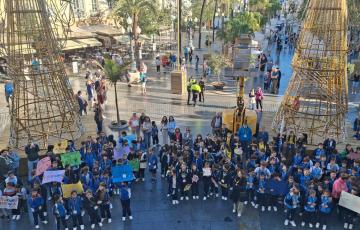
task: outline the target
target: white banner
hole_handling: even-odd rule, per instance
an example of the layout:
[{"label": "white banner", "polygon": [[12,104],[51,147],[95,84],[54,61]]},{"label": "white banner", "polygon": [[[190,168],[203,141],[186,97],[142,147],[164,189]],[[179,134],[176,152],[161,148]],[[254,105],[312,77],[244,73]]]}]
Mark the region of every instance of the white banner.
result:
[{"label": "white banner", "polygon": [[342,191],[341,196],[339,201],[339,205],[351,210],[355,212],[360,214],[360,197],[354,195],[346,192],[344,191]]},{"label": "white banner", "polygon": [[7,209],[17,209],[18,205],[18,196],[11,196],[13,197],[7,196],[0,196],[0,208]]}]

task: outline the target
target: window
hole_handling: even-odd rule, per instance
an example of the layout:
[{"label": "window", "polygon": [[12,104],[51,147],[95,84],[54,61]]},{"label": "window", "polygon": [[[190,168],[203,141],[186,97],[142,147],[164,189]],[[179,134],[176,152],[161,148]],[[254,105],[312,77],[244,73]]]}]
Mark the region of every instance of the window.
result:
[{"label": "window", "polygon": [[72,0],[74,13],[78,18],[79,16],[79,18],[83,16],[84,12],[84,0]]},{"label": "window", "polygon": [[98,10],[98,0],[91,0],[92,6],[92,10],[93,12],[97,12]]}]

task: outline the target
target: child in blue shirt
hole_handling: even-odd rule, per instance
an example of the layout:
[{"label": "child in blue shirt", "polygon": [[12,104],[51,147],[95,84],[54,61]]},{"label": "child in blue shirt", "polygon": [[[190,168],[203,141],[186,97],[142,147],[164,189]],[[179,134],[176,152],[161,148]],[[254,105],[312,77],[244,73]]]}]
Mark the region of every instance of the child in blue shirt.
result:
[{"label": "child in blue shirt", "polygon": [[124,221],[126,220],[126,216],[128,215],[130,220],[134,219],[133,218],[131,212],[130,205],[130,201],[132,193],[131,194],[131,189],[128,184],[128,182],[122,182],[120,189],[120,198],[122,206],[122,220]]},{"label": "child in blue shirt", "polygon": [[307,221],[309,223],[309,227],[312,228],[314,225],[316,217],[316,210],[317,202],[316,191],[314,190],[310,190],[306,200],[306,202],[304,206],[304,213],[303,213],[301,226],[304,227]]},{"label": "child in blue shirt", "polygon": [[332,210],[332,199],[330,196],[330,191],[328,190],[324,190],[320,200],[319,211],[319,217],[320,221],[316,223],[316,228],[319,228],[321,223],[323,230],[326,230],[327,226],[326,224],[328,220],[330,214]]},{"label": "child in blue shirt", "polygon": [[61,224],[64,226],[65,230],[68,230],[66,218],[66,209],[63,201],[61,196],[57,194],[54,197],[54,202],[53,213],[55,217],[56,220],[57,230],[60,230],[61,228]]},{"label": "child in blue shirt", "polygon": [[266,184],[265,175],[264,173],[260,173],[259,180],[258,178],[256,189],[257,204],[255,206],[256,209],[260,204],[262,211],[265,211],[266,201],[266,196],[265,189]]},{"label": "child in blue shirt", "polygon": [[243,203],[246,205],[249,201],[253,207],[255,206],[254,199],[254,191],[255,185],[254,187],[255,181],[254,171],[250,171],[247,176],[246,179],[246,194],[247,200]]},{"label": "child in blue shirt", "polygon": [[71,194],[71,196],[68,202],[69,210],[72,218],[73,224],[73,230],[76,230],[79,225],[81,229],[82,230],[84,229],[84,226],[81,214],[82,205],[82,201],[80,197],[77,196],[77,192],[76,191],[72,191]]},{"label": "child in blue shirt", "polygon": [[156,182],[156,175],[158,160],[156,154],[155,154],[153,149],[149,149],[149,162],[148,160],[149,171],[151,172],[152,176],[151,180],[153,184],[154,183]]},{"label": "child in blue shirt", "polygon": [[289,223],[294,227],[296,227],[296,223],[295,223],[294,219],[296,215],[296,210],[298,209],[300,201],[300,193],[298,189],[299,188],[294,187],[292,188],[291,188],[289,193],[286,196],[284,200],[284,203],[287,211],[286,214],[286,218],[284,224],[286,227]]},{"label": "child in blue shirt", "polygon": [[45,224],[47,224],[48,223],[44,216],[43,211],[44,200],[38,192],[38,190],[36,189],[34,189],[31,194],[31,196],[29,200],[29,205],[31,208],[32,213],[35,226],[36,229],[40,228],[39,227],[38,219],[40,216],[40,220]]}]

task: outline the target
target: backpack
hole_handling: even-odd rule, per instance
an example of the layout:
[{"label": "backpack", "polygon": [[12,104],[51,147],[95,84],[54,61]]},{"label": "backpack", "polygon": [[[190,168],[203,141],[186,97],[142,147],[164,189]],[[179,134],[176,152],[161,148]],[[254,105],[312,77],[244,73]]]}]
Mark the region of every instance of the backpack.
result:
[{"label": "backpack", "polygon": [[5,93],[8,95],[12,95],[13,93],[13,86],[10,82],[9,84],[6,84],[5,87]]}]

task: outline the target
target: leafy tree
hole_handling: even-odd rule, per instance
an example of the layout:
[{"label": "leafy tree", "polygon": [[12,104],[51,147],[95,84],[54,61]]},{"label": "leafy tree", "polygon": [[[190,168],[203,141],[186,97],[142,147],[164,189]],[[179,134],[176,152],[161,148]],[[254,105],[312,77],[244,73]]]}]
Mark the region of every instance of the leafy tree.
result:
[{"label": "leafy tree", "polygon": [[212,54],[209,59],[207,63],[208,65],[218,78],[218,82],[220,83],[221,82],[220,79],[221,72],[224,67],[228,67],[231,66],[231,60],[226,57],[223,55],[216,54]]},{"label": "leafy tree", "polygon": [[233,42],[235,42],[235,39],[239,37],[242,34],[251,34],[261,29],[261,17],[260,13],[246,12],[242,12],[225,22],[223,30],[219,30],[217,33],[217,37],[222,40],[226,43]]},{"label": "leafy tree", "polygon": [[120,119],[118,103],[117,91],[117,87],[116,86],[118,81],[120,81],[122,76],[123,76],[128,73],[127,72],[130,62],[125,63],[121,65],[117,64],[114,60],[106,58],[105,61],[104,69],[103,69],[111,85],[113,85],[115,90],[115,101],[117,117],[117,124],[120,124]]}]

